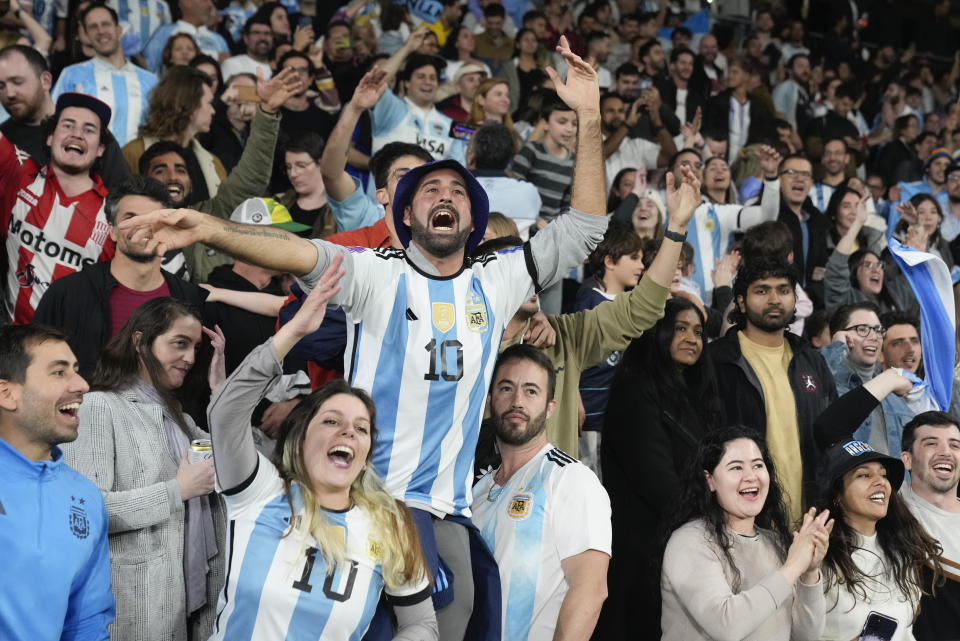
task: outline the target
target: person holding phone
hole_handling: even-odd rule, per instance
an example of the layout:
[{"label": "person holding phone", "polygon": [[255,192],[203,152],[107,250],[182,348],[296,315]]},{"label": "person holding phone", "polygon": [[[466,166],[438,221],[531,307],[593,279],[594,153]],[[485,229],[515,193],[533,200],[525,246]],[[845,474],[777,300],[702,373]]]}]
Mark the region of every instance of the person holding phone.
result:
[{"label": "person holding phone", "polygon": [[825,604],[820,568],[834,523],[828,510],[805,512],[799,531],[791,534],[781,490],[769,450],[759,434],[741,425],[708,432],[700,441],[696,455],[681,479],[682,490],[662,560],[661,590],[662,600],[662,641],[712,640],[722,631],[722,638],[749,641],[811,641],[822,638]]},{"label": "person holding phone", "polygon": [[[922,594],[932,590],[941,577],[940,547],[911,513],[898,491],[904,479],[904,464],[898,459],[877,452],[867,443],[846,438],[828,448],[820,463],[817,480],[821,493],[820,506],[829,507],[836,517],[824,563],[827,608],[822,639],[826,641],[849,641],[868,631],[868,620],[876,614],[895,619],[898,627],[888,641],[911,641],[915,638],[912,631]],[[928,565],[934,569],[932,575],[924,570]]]}]

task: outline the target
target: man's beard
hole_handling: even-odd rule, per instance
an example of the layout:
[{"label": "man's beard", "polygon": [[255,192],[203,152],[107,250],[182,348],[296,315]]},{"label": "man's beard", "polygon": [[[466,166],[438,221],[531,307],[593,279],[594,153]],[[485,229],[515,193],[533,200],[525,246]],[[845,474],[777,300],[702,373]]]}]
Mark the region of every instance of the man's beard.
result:
[{"label": "man's beard", "polygon": [[545,429],[546,415],[546,409],[538,415],[531,418],[525,413],[518,410],[512,410],[504,413],[522,413],[526,418],[526,426],[523,428],[514,428],[505,421],[502,415],[492,415],[492,420],[497,438],[506,444],[514,446],[521,446],[529,442],[538,435]]},{"label": "man's beard", "polygon": [[785,308],[779,306],[782,315],[778,318],[767,318],[765,312],[774,308],[767,306],[763,313],[756,313],[747,306],[745,314],[748,322],[752,325],[765,332],[770,333],[781,331],[791,323],[795,314],[795,309],[788,313]]},{"label": "man's beard", "polygon": [[138,251],[128,246],[120,247],[118,244],[118,250],[126,257],[132,261],[137,263],[146,264],[150,263],[158,258],[155,254]]},{"label": "man's beard", "polygon": [[[421,224],[415,216],[410,215],[411,231],[411,237],[423,251],[437,258],[445,258],[463,249],[473,230],[467,228],[462,230],[458,233],[447,235],[441,235],[429,230],[429,220],[434,214],[431,210],[426,226]],[[459,212],[451,206],[448,208],[455,212],[454,217],[456,222],[459,226]]]}]

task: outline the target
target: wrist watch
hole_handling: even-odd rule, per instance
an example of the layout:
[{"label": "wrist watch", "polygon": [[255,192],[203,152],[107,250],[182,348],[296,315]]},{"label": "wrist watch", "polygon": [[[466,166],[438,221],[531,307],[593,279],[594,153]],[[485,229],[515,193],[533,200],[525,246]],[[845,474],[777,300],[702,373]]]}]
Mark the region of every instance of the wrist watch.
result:
[{"label": "wrist watch", "polygon": [[664,237],[679,243],[682,243],[686,241],[687,235],[685,232],[683,234],[669,230],[664,230]]}]

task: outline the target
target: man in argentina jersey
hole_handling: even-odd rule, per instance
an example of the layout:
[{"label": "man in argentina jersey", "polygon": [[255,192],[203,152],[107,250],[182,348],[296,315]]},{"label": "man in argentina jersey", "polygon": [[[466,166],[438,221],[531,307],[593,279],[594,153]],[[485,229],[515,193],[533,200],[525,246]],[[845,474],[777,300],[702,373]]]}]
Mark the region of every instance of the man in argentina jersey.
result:
[{"label": "man in argentina jersey", "polygon": [[558,281],[585,258],[602,237],[606,224],[598,84],[595,71],[570,51],[564,38],[561,50],[571,70],[564,84],[550,69],[559,96],[579,114],[578,151],[570,208],[523,246],[467,260],[468,251],[478,245],[485,231],[488,205],[486,194],[469,172],[454,160],[437,161],[411,170],[397,184],[392,205],[396,235],[407,250],[344,248],[316,239],[309,241],[275,229],[267,230],[225,222],[190,210],[160,211],[120,225],[120,230],[138,229],[132,239],[157,252],[199,241],[263,268],[300,274],[305,292],[310,290],[335,255],[343,254],[345,274],[333,303],[346,311],[349,340],[344,360],[349,383],[369,390],[378,408],[378,440],[373,456],[374,468],[392,495],[434,517],[435,545],[460,582],[454,585],[454,605],[462,598],[470,600],[456,617],[437,612],[442,639],[462,639],[472,608],[469,525],[473,457],[493,364],[505,323],[533,292]]},{"label": "man in argentina jersey", "polygon": [[[766,189],[763,190],[763,200],[759,205],[745,206],[737,204],[717,204],[705,195],[687,229],[688,239],[694,250],[694,269],[693,278],[703,294],[703,301],[707,306],[711,305],[713,289],[712,273],[715,267],[715,261],[722,259],[733,241],[733,234],[765,221],[776,219],[779,202],[779,192],[776,188],[778,167],[780,156],[773,147],[763,146],[757,154],[764,172]],[[698,179],[702,179],[702,168],[696,168],[696,164],[700,163],[700,153],[693,149],[684,149],[675,156],[671,168],[676,180],[680,181],[679,166],[692,166]]]},{"label": "man in argentina jersey", "polygon": [[90,38],[95,54],[90,60],[68,66],[62,72],[52,91],[53,99],[65,92],[79,92],[94,96],[109,105],[113,113],[110,128],[120,147],[138,136],[137,132],[144,119],[151,91],[158,81],[154,74],[132,64],[126,59],[120,45],[121,30],[115,10],[103,5],[91,5],[80,14],[79,20]]},{"label": "man in argentina jersey", "polygon": [[436,109],[434,105],[439,87],[443,62],[435,56],[415,53],[428,30],[424,27],[414,33],[398,51],[380,66],[388,72],[388,80],[404,66],[399,81],[407,83],[406,97],[401,98],[388,88],[370,111],[372,135],[372,149],[374,153],[389,142],[406,142],[416,144],[427,150],[435,159],[454,158],[461,164],[465,164],[466,140],[451,137],[453,120]]},{"label": "man in argentina jersey", "polygon": [[110,119],[110,108],[102,102],[86,94],[66,93],[59,97],[53,119],[56,124],[49,139],[51,163],[40,165],[4,138],[0,137],[0,174],[4,179],[0,186],[0,213],[3,217],[7,258],[5,314],[17,323],[29,323],[37,304],[51,281],[77,271],[84,265],[112,258],[114,249],[103,207],[107,191],[99,176],[91,172],[95,161],[103,154],[106,129]]},{"label": "man in argentina jersey", "polygon": [[130,41],[136,44],[132,51],[127,49],[126,53],[132,55],[140,52],[145,44],[157,29],[172,22],[172,17],[169,6],[165,0],[107,0],[106,5],[115,10],[119,17],[120,23],[124,30],[124,43],[131,35],[136,37]]},{"label": "man in argentina jersey", "polygon": [[523,343],[505,349],[497,361],[489,394],[489,404],[502,464],[487,474],[476,484],[473,504],[474,520],[500,567],[503,641],[552,641],[557,627],[565,631],[564,639],[587,641],[594,630],[606,592],[606,576],[611,550],[611,511],[609,497],[593,471],[546,441],[546,420],[555,409],[554,389],[556,381],[553,365],[543,352]]}]

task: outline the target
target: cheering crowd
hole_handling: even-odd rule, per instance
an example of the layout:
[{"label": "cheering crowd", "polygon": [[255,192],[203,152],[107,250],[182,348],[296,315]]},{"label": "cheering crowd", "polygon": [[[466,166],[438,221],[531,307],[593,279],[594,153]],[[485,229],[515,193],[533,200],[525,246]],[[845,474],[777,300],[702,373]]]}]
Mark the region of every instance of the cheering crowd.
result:
[{"label": "cheering crowd", "polygon": [[947,641],[960,639],[960,370],[957,349],[960,285],[960,46],[949,0],[913,6],[893,0],[755,2],[746,0],[406,0],[216,0],[0,0],[0,213],[4,214],[0,389],[0,640],[174,641],[308,639],[391,641],[824,640]]}]

